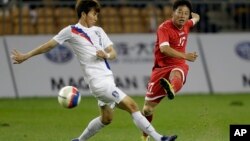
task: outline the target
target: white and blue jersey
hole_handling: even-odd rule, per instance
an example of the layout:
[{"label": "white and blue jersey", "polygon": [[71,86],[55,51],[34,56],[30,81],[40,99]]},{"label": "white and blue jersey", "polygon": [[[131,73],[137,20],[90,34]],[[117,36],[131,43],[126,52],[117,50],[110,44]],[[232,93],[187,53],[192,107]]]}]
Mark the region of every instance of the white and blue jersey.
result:
[{"label": "white and blue jersey", "polygon": [[79,24],[68,26],[60,31],[57,35],[52,38],[60,44],[67,42],[69,43],[77,57],[80,63],[85,81],[89,84],[90,90],[93,95],[98,99],[99,106],[108,105],[112,107],[117,103],[118,103],[127,95],[116,87],[113,76],[113,74],[106,59],[99,58],[95,55],[97,50],[103,50],[113,44],[107,35],[101,27],[94,26],[89,28],[85,27],[78,23]]},{"label": "white and blue jersey", "polygon": [[65,43],[63,42],[68,42],[72,48],[78,59],[82,68],[85,81],[88,83],[91,79],[101,77],[101,76],[112,75],[112,72],[106,59],[97,58],[96,53],[97,50],[103,50],[107,47],[113,44],[107,35],[103,30],[101,27],[93,26],[89,28],[85,27],[78,23],[79,24],[67,26],[63,29],[55,36],[52,38],[60,44]]}]

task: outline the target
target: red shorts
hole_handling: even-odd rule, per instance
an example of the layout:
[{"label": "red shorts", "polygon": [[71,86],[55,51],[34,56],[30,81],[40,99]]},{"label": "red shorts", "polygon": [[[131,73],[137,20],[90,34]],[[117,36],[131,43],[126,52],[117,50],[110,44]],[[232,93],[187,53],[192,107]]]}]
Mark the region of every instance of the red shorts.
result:
[{"label": "red shorts", "polygon": [[158,103],[165,95],[166,97],[166,93],[160,84],[159,80],[161,79],[159,78],[164,78],[168,80],[169,80],[169,76],[172,70],[178,70],[182,73],[183,83],[185,83],[186,78],[189,68],[190,67],[186,64],[184,64],[182,65],[174,66],[162,68],[157,68],[153,70],[151,75],[150,80],[148,84],[147,91],[146,95],[145,100],[157,102]]}]

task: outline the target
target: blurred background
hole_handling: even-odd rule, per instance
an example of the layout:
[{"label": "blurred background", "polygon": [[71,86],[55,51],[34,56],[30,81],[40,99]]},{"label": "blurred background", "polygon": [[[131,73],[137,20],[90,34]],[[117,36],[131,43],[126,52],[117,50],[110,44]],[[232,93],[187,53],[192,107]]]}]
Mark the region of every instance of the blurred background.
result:
[{"label": "blurred background", "polygon": [[[13,65],[10,56],[12,50],[16,49],[23,53],[29,51],[51,39],[63,28],[78,22],[74,9],[76,0],[0,0],[0,106],[0,140],[15,141],[41,141],[48,140],[65,141],[77,136],[82,131],[83,125],[87,125],[89,120],[98,113],[95,97],[90,97],[88,86],[84,81],[81,69],[70,45],[66,43],[58,46],[49,52],[35,57],[19,65]],[[156,111],[156,119],[153,124],[160,132],[170,134],[178,134],[179,140],[192,141],[229,141],[229,125],[234,124],[238,125],[250,123],[250,45],[250,0],[191,0],[193,7],[193,11],[198,13],[201,17],[200,22],[192,29],[188,38],[187,51],[191,52],[196,51],[199,56],[195,62],[187,62],[190,68],[186,83],[174,101],[163,101]],[[117,60],[109,62],[114,75],[117,86],[129,95],[132,95],[141,107],[144,102],[144,97],[153,64],[153,52],[156,36],[155,32],[159,24],[165,20],[171,18],[172,10],[171,6],[174,0],[99,0],[102,7],[99,16],[98,26],[103,28],[113,42],[118,55]],[[104,140],[135,141],[140,140],[141,134],[124,113],[116,110],[117,114],[111,127],[104,130],[92,139],[96,141]],[[66,110],[60,107],[57,101],[57,96],[59,89],[67,85],[72,85],[78,88],[82,96],[80,107],[73,110]],[[237,141],[242,140],[241,136]]]},{"label": "blurred background", "polygon": [[[67,85],[73,85],[77,87],[82,91],[83,95],[89,95],[88,87],[85,83],[77,61],[73,61],[75,58],[69,45],[64,44],[44,55],[38,56],[34,60],[25,62],[21,65],[12,65],[9,55],[12,49],[16,48],[22,52],[28,51],[48,40],[56,34],[63,28],[78,22],[74,9],[76,0],[1,0],[0,21],[0,65],[1,71],[0,80],[1,84],[0,87],[3,92],[0,97],[21,97],[38,95],[41,96],[55,96],[61,87]],[[250,0],[191,0],[194,12],[200,14],[200,22],[193,28],[189,37],[187,51],[198,51],[199,57],[195,63],[189,63],[190,69],[187,82],[181,92],[191,94],[207,94],[250,93]],[[110,64],[114,73],[117,85],[130,95],[144,95],[153,64],[153,50],[155,39],[155,32],[159,24],[167,19],[171,18],[173,0],[100,0],[101,8],[98,23],[108,34],[113,42],[118,53],[118,59]]]},{"label": "blurred background", "polygon": [[[1,5],[0,18],[0,35],[7,35],[54,34],[67,25],[72,24],[77,22],[76,14],[74,10],[75,0],[1,0],[0,7]],[[172,10],[171,5],[174,0],[136,0],[138,1],[130,0],[100,0],[102,7],[98,24],[104,28],[107,33],[147,33],[155,31],[158,25],[165,20],[171,17]],[[232,32],[246,32],[250,30],[250,0],[191,0],[193,5],[193,10],[201,15],[201,20],[198,24],[194,32],[205,33]]]}]

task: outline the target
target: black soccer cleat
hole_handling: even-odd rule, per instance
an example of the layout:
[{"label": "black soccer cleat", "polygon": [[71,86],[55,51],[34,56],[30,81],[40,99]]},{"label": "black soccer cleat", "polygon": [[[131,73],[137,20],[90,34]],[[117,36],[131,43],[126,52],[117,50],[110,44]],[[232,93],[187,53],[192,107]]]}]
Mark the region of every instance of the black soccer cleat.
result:
[{"label": "black soccer cleat", "polygon": [[174,136],[163,136],[161,139],[161,141],[175,141],[176,138],[177,140],[177,135],[172,135]]},{"label": "black soccer cleat", "polygon": [[160,81],[161,86],[162,86],[167,94],[168,99],[172,100],[173,98],[174,100],[175,95],[174,88],[173,90],[172,86],[168,80],[164,78],[161,78]]}]

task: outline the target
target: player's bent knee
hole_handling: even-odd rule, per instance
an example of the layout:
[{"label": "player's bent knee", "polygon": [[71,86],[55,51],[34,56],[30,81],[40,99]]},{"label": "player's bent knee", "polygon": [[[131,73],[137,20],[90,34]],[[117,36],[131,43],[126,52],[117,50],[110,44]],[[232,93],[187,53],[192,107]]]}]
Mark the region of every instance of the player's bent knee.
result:
[{"label": "player's bent knee", "polygon": [[118,107],[122,109],[128,111],[126,112],[133,113],[139,111],[139,109],[136,102],[131,98],[128,96],[124,98],[118,105]]},{"label": "player's bent knee", "polygon": [[139,111],[139,109],[136,103],[132,102],[130,103],[129,103],[125,106],[127,106],[127,111],[130,111],[128,112],[133,113]]},{"label": "player's bent knee", "polygon": [[137,103],[133,100],[128,104],[131,106],[128,106],[132,109],[130,110],[137,111],[139,110]]},{"label": "player's bent knee", "polygon": [[112,122],[112,118],[104,118],[100,121],[105,125],[107,125],[111,123]]},{"label": "player's bent knee", "polygon": [[136,102],[131,98],[130,102],[129,103],[130,106],[129,106],[132,112],[140,111],[139,110],[139,108]]}]

